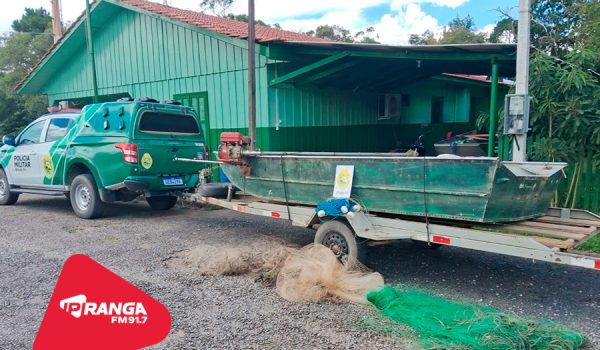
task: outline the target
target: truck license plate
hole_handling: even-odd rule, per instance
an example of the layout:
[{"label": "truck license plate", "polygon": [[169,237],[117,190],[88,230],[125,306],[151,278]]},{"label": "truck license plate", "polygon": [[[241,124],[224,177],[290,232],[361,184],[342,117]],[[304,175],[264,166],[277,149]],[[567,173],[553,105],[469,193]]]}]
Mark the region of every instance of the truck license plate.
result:
[{"label": "truck license plate", "polygon": [[163,180],[163,184],[166,186],[174,186],[183,185],[183,180],[181,177],[175,176],[177,177],[164,177]]}]

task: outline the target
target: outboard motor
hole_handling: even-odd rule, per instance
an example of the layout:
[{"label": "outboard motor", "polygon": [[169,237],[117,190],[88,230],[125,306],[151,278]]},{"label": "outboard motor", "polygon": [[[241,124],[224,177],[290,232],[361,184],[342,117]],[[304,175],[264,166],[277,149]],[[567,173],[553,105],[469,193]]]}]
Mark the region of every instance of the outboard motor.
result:
[{"label": "outboard motor", "polygon": [[223,132],[220,136],[221,143],[218,150],[218,160],[226,162],[241,162],[242,158],[242,152],[247,149],[250,144],[250,137],[244,136],[238,132]]}]

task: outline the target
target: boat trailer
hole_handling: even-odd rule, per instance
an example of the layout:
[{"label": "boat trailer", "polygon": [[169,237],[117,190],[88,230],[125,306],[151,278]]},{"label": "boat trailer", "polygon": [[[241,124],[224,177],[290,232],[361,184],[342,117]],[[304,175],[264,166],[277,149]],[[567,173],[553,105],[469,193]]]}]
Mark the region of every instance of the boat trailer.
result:
[{"label": "boat trailer", "polygon": [[[317,214],[314,206],[294,205],[266,202],[254,197],[241,194],[236,198],[222,199],[202,196],[196,193],[189,196],[187,200],[213,205],[243,213],[291,221],[294,226],[317,229],[315,243],[322,243],[328,232],[334,231],[344,238],[348,254],[359,258],[366,245],[387,244],[397,240],[410,240],[434,247],[451,246],[548,262],[600,270],[600,255],[573,250],[576,245],[592,237],[600,232],[600,216],[584,210],[559,208],[549,208],[545,216],[508,224],[484,224],[480,223],[436,220],[428,222],[421,218],[391,215],[380,215],[359,210],[333,220],[322,220]],[[351,234],[344,234],[343,227],[347,227]]]}]

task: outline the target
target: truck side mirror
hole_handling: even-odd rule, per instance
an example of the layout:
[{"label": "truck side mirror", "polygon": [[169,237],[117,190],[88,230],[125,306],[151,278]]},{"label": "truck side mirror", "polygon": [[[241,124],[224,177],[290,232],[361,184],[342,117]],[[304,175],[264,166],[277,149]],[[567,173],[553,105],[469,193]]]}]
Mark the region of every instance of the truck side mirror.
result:
[{"label": "truck side mirror", "polygon": [[15,144],[15,137],[11,135],[4,135],[2,139],[2,143],[6,145],[13,146],[14,148]]}]

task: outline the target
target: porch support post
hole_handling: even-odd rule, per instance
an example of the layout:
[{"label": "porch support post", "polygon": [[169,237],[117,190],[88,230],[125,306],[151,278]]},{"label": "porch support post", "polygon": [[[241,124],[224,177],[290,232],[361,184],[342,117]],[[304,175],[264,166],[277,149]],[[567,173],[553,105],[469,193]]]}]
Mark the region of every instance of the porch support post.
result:
[{"label": "porch support post", "polygon": [[86,0],[86,35],[87,39],[88,53],[90,60],[92,78],[93,98],[93,103],[99,103],[98,96],[98,89],[96,67],[94,49],[91,26],[90,5],[89,0]]},{"label": "porch support post", "polygon": [[495,140],[497,112],[498,80],[498,60],[494,57],[492,60],[491,88],[490,101],[489,135],[488,142],[488,157],[494,157],[494,152]]}]

